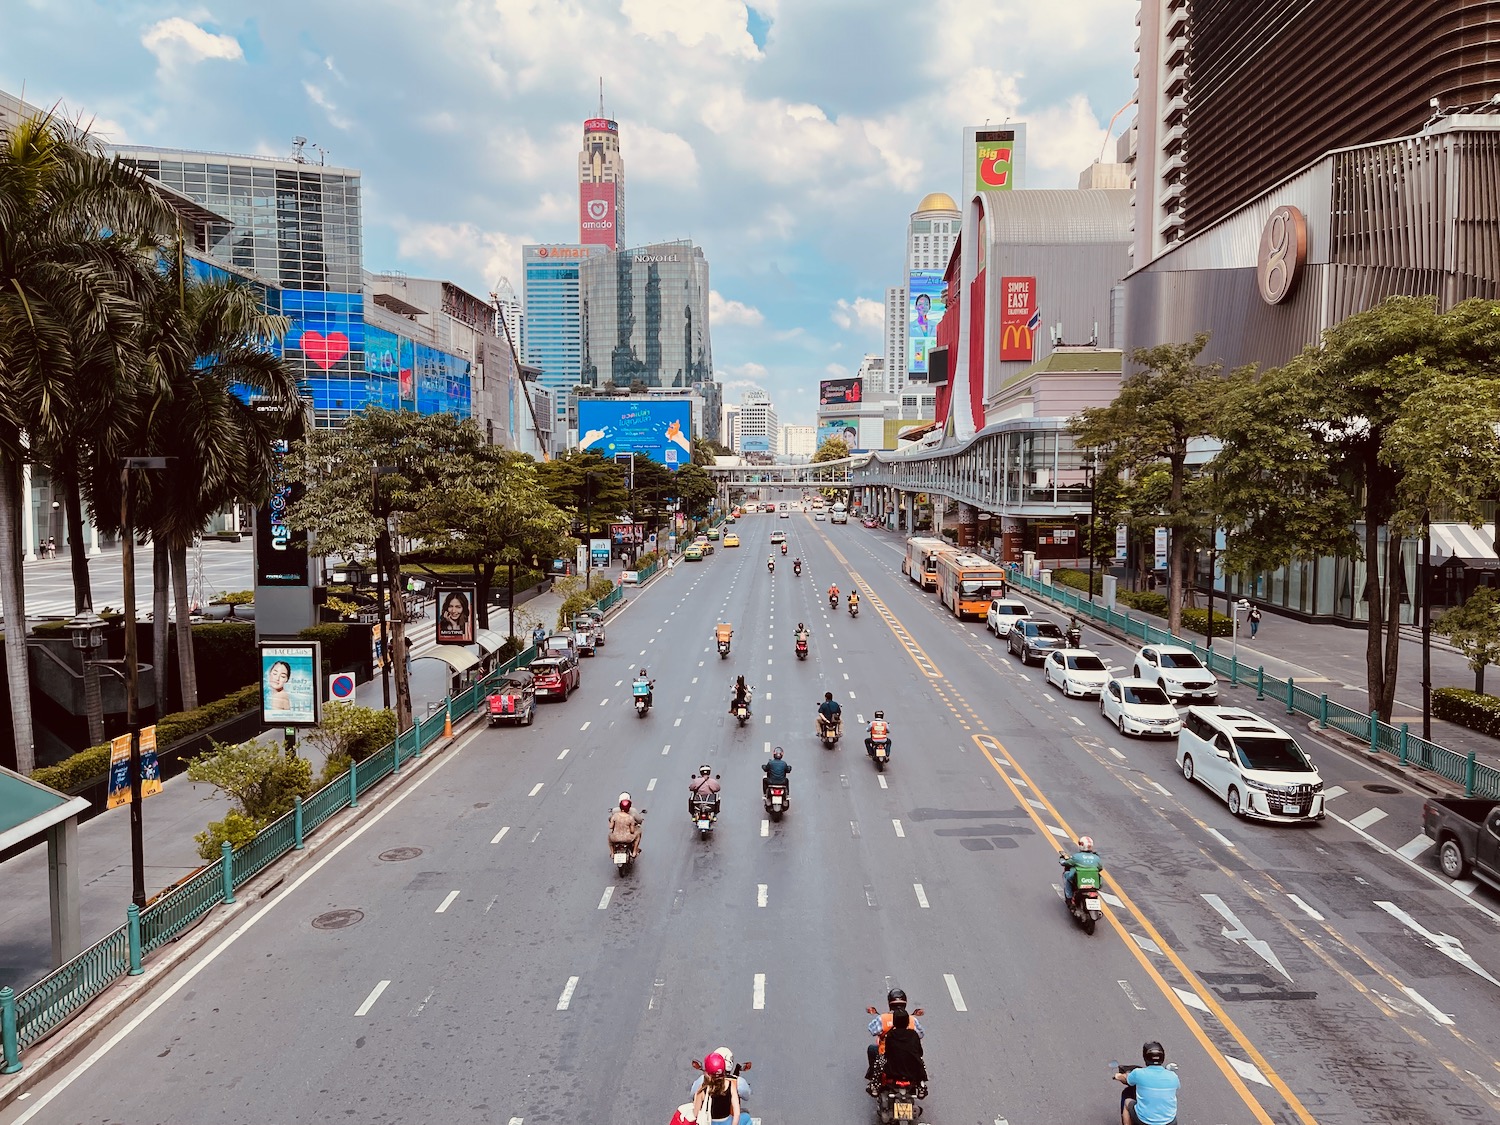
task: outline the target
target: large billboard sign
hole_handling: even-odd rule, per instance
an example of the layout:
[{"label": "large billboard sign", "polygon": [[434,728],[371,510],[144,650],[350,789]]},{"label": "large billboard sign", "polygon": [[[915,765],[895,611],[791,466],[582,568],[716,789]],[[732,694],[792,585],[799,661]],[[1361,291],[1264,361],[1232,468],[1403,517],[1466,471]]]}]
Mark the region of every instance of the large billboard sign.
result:
[{"label": "large billboard sign", "polygon": [[923,270],[910,272],[908,289],[909,314],[908,335],[908,375],[918,381],[925,381],[928,370],[927,355],[936,344],[936,332],[945,310],[944,291],[944,276],[942,271]]},{"label": "large billboard sign", "polygon": [[614,248],[616,244],[616,185],[612,183],[582,183],[580,187],[580,242],[586,245],[599,245]]},{"label": "large billboard sign", "polygon": [[650,401],[581,398],[578,403],[579,449],[596,449],[607,458],[630,453],[649,458],[674,470],[691,461],[691,403],[685,399],[667,399]]},{"label": "large billboard sign", "polygon": [[974,187],[976,191],[1012,190],[1014,183],[1014,172],[1016,135],[1014,130],[980,130],[975,137],[976,179]]},{"label": "large billboard sign", "polygon": [[824,380],[820,382],[820,405],[856,404],[862,402],[862,378],[847,378],[846,379]]},{"label": "large billboard sign", "polygon": [[1001,283],[1000,360],[1032,363],[1035,357],[1034,340],[1035,333],[1040,324],[1040,314],[1036,301],[1036,277],[1002,277]]},{"label": "large billboard sign", "polygon": [[837,438],[844,441],[851,451],[858,445],[859,431],[859,420],[852,418],[829,418],[820,420],[817,431],[817,443],[820,448],[829,438]]},{"label": "large billboard sign", "polygon": [[616,121],[602,118],[584,120],[584,134],[595,133],[618,133],[618,125]]}]

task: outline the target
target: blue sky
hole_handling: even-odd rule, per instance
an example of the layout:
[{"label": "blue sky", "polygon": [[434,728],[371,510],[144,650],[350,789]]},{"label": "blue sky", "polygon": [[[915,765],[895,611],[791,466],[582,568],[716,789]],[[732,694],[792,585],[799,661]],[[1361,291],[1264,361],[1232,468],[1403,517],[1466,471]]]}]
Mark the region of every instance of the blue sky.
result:
[{"label": "blue sky", "polygon": [[865,352],[880,352],[884,289],[899,282],[906,216],[929,190],[958,195],[962,127],[1008,119],[1028,122],[1028,186],[1074,187],[1078,172],[1098,156],[1109,117],[1132,97],[1136,5],[1125,0],[932,0],[918,4],[871,0],[614,0],[460,0],[171,4],[118,0],[0,0],[0,88],[95,119],[96,130],[114,142],[286,156],[297,134],[324,148],[329,163],[361,169],[365,194],[365,267],[449,278],[483,297],[505,276],[519,289],[521,244],[577,238],[576,161],[583,119],[594,114],[602,75],[609,115],[619,120],[627,177],[627,238],[632,244],[688,236],[706,249],[715,295],[712,350],[729,402],[751,385],[770,391],[784,422],[813,422],[817,379],[853,373]]}]

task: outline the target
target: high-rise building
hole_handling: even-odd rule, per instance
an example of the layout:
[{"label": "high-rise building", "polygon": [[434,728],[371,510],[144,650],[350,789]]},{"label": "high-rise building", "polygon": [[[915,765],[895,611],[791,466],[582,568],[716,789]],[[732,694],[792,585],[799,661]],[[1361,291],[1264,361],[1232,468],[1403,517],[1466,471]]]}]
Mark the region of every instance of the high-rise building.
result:
[{"label": "high-rise building", "polygon": [[882,355],[866,354],[862,359],[856,375],[861,382],[861,391],[873,395],[891,393],[887,386],[886,361]]},{"label": "high-rise building", "polygon": [[624,247],[625,187],[625,171],[620,149],[618,123],[605,115],[601,80],[599,115],[583,123],[583,146],[579,158],[580,244],[604,246],[613,251]]},{"label": "high-rise building", "polygon": [[494,333],[498,336],[508,336],[517,356],[524,360],[526,354],[524,306],[508,278],[502,278],[491,296],[495,306],[496,325]]},{"label": "high-rise building", "polygon": [[1331,151],[1412,134],[1434,116],[1485,106],[1500,87],[1500,24],[1495,3],[1464,0],[1372,4],[1365,0],[1265,0],[1255,5],[1226,0],[1143,0],[1140,11],[1135,188],[1137,209],[1134,265],[1139,269],[1183,237],[1204,231],[1281,181]]},{"label": "high-rise building", "polygon": [[780,430],[777,451],[783,457],[806,460],[811,458],[817,450],[816,435],[816,427],[808,425],[781,425]]},{"label": "high-rise building", "polygon": [[756,453],[769,454],[775,449],[779,430],[777,416],[768,394],[759,390],[750,390],[743,393],[738,413],[736,452],[744,454]]},{"label": "high-rise building", "polygon": [[551,392],[558,421],[559,438],[566,427],[568,392],[582,382],[582,354],[580,272],[584,262],[607,253],[607,247],[576,245],[523,245],[523,300],[526,329],[526,362],[541,369],[540,384]]},{"label": "high-rise building", "polygon": [[896,394],[908,381],[925,382],[928,377],[927,355],[936,342],[936,329],[943,316],[944,274],[961,228],[962,213],[951,196],[937,191],[924,197],[910,216],[906,242],[906,307],[903,311],[906,341],[904,362],[899,364],[896,373],[888,374],[886,391]]},{"label": "high-rise building", "polygon": [[884,381],[881,389],[887,393],[895,393],[903,382],[907,359],[907,291],[905,284],[887,288],[886,292],[884,326]]},{"label": "high-rise building", "polygon": [[687,388],[712,379],[712,360],[708,317],[709,295],[709,267],[702,250],[686,239],[604,254],[584,261],[579,272],[583,346],[581,382],[594,387]]}]

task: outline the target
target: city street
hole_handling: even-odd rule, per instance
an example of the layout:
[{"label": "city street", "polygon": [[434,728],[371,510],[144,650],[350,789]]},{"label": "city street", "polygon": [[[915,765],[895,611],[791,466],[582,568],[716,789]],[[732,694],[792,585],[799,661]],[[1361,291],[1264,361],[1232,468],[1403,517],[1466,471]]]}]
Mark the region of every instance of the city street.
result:
[{"label": "city street", "polygon": [[[168,976],[55,1076],[0,1112],[0,1122],[464,1121],[519,1125],[666,1121],[694,1078],[688,1062],[722,1043],[755,1064],[747,1110],[763,1123],[872,1120],[863,1081],[866,1010],[899,985],[924,1012],[930,1125],[1118,1122],[1111,1060],[1137,1061],[1142,1040],[1159,1038],[1180,1070],[1183,1123],[1433,1124],[1500,1119],[1493,1045],[1500,1037],[1500,901],[1486,889],[1443,879],[1420,841],[1420,793],[1294,725],[1334,795],[1326,822],[1289,828],[1241,821],[1175,770],[1172,744],[1123,740],[1089,702],[1063,700],[973,622],[959,623],[900,575],[901,539],[888,533],[752,514],[737,525],[746,545],[678,566],[620,612],[571,701],[542,705],[531,728],[479,729],[386,797],[377,811]],[[1109,907],[1097,933],[1087,937],[1062,907],[1056,854],[1086,832],[1104,854]],[[606,853],[606,816],[622,789],[648,810],[643,853],[633,872],[617,876]],[[704,761],[723,776],[723,816],[704,840],[685,818],[685,782]],[[774,745],[792,762],[790,811],[773,824],[760,807],[760,768]],[[862,750],[860,725],[879,707],[892,722],[893,762],[880,775]],[[813,738],[813,709],[827,690],[844,705],[847,734],[835,750]],[[655,708],[641,720],[630,709],[630,673],[643,665],[656,680]],[[755,687],[752,720],[741,729],[725,712],[735,673]],[[827,611],[828,584],[863,592],[861,617]],[[1284,723],[1275,703],[1232,691],[1224,699]],[[787,530],[791,553],[767,574],[770,531]],[[1085,640],[1118,666],[1130,653],[1089,629]],[[716,621],[736,626],[729,660],[712,651]],[[810,659],[792,657],[797,622],[813,629]]]}]

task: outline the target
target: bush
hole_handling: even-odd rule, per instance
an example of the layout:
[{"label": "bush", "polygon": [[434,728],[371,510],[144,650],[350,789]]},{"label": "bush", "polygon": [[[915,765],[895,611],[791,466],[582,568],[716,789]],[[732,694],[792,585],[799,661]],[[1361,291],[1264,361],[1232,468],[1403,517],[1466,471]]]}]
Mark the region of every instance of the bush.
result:
[{"label": "bush", "polygon": [[201,858],[210,862],[220,857],[222,843],[227,842],[236,849],[251,841],[264,825],[238,810],[231,809],[223,820],[211,822],[203,832],[196,834],[194,838]]},{"label": "bush", "polygon": [[312,785],[311,764],[305,759],[287,754],[279,742],[257,740],[230,746],[215,744],[215,751],[190,763],[187,773],[191,780],[210,784],[230,798],[246,816],[262,824],[268,823],[291,809],[296,797],[309,795]]},{"label": "bush", "polygon": [[111,756],[111,747],[107,744],[87,748],[54,765],[39,767],[32,773],[32,780],[61,792],[66,792],[89,783],[107,772]]},{"label": "bush", "polygon": [[[1208,609],[1184,608],[1182,612],[1182,630],[1204,636],[1208,634]],[[1218,637],[1232,636],[1233,631],[1232,619],[1221,612],[1215,612],[1213,620],[1213,636]]]},{"label": "bush", "polygon": [[1453,722],[1490,736],[1500,737],[1500,698],[1460,688],[1445,687],[1432,691],[1432,708],[1434,716],[1442,720]]},{"label": "bush", "polygon": [[600,601],[614,589],[614,581],[602,576],[594,579],[588,586],[587,593],[592,601]]},{"label": "bush", "polygon": [[557,629],[562,630],[568,628],[576,615],[594,606],[594,600],[586,592],[578,591],[566,596],[559,609],[557,620]]},{"label": "bush", "polygon": [[660,551],[651,551],[638,556],[635,563],[635,567],[637,571],[643,571],[647,569],[664,558],[664,553]]},{"label": "bush", "polygon": [[242,605],[254,603],[254,590],[243,590],[241,591],[224,593],[212,600],[214,604]]},{"label": "bush", "polygon": [[303,733],[303,740],[319,749],[328,758],[343,757],[347,761],[362,762],[394,740],[396,735],[396,718],[392,711],[334,702],[325,706],[321,725]]},{"label": "bush", "polygon": [[1165,617],[1168,611],[1168,596],[1152,591],[1117,591],[1116,597],[1119,602],[1148,614]]},{"label": "bush", "polygon": [[[1057,568],[1052,571],[1052,580],[1054,584],[1063,586],[1085,592],[1089,590],[1088,572],[1069,568]],[[1096,594],[1102,592],[1103,584],[1103,574],[1095,574],[1094,590]]]},{"label": "bush", "polygon": [[[255,644],[255,626],[247,622],[228,621],[194,625],[191,630],[193,649],[197,669],[200,700],[216,700],[240,686],[259,679],[259,664]],[[168,644],[176,644],[174,631]],[[167,663],[163,660],[157,664],[165,669]]]}]

